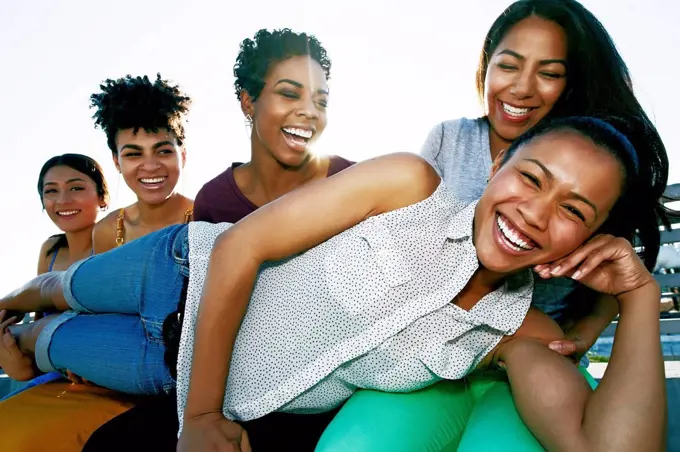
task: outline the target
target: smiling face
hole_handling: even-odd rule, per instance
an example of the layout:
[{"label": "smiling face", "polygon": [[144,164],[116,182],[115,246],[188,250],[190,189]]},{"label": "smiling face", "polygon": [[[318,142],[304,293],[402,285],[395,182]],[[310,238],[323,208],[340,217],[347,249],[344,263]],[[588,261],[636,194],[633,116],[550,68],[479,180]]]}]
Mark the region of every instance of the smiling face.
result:
[{"label": "smiling face", "polygon": [[563,30],[558,24],[535,16],[531,16],[519,22],[505,35],[491,55],[485,81],[485,107],[491,128],[492,141],[512,142],[523,133],[535,125],[549,113],[562,94],[566,86],[567,68],[566,64],[567,50],[566,37]]},{"label": "smiling face", "polygon": [[118,154],[113,156],[115,166],[119,170],[128,186],[136,195],[138,199],[152,205],[162,203],[174,192],[185,161],[185,151],[177,144],[177,139],[173,132],[160,128],[157,133],[150,133],[141,128],[135,134],[133,129],[125,129],[118,131],[116,138],[116,145]]},{"label": "smiling face", "polygon": [[244,111],[253,117],[253,152],[261,152],[272,157],[284,167],[299,167],[309,160],[311,146],[323,132],[327,124],[326,110],[328,99],[328,88],[325,75],[319,63],[307,56],[295,56],[274,64],[265,77],[265,84],[255,103],[245,102]]},{"label": "smiling face", "polygon": [[608,151],[596,145],[589,139],[571,131],[554,131],[536,138],[525,144],[494,174],[475,210],[475,244],[480,262],[486,269],[500,273],[511,273],[521,269],[554,261],[573,251],[592,235],[604,222],[621,193],[624,182],[624,171],[620,162]]},{"label": "smiling face", "polygon": [[92,179],[83,173],[64,165],[52,167],[46,172],[43,180],[42,201],[45,210],[50,218],[58,228],[64,232],[76,232],[92,227],[96,222],[99,208],[105,205],[104,201],[98,196],[96,186]]}]

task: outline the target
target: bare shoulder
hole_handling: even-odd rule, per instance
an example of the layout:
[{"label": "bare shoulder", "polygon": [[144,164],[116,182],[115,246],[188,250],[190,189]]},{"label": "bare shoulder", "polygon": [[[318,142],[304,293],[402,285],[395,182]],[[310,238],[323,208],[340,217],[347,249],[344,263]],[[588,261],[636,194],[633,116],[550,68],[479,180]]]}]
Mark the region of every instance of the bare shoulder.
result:
[{"label": "bare shoulder", "polygon": [[389,193],[389,201],[386,206],[387,210],[396,209],[422,201],[432,195],[442,181],[434,168],[422,157],[416,154],[403,152],[385,155],[366,161],[367,167],[378,178],[385,181],[385,187]]},{"label": "bare shoulder", "polygon": [[114,210],[97,222],[93,229],[93,250],[95,254],[99,254],[114,248],[116,244],[117,218],[119,214],[119,210]]},{"label": "bare shoulder", "polygon": [[45,257],[47,252],[50,248],[56,244],[59,239],[59,235],[54,235],[56,236],[52,236],[45,240],[41,246],[41,248],[40,252],[43,257]]},{"label": "bare shoulder", "polygon": [[47,254],[48,250],[58,242],[59,238],[58,236],[53,236],[45,240],[41,246],[39,253],[39,259],[37,269],[37,274],[42,274],[47,272],[49,268],[49,260]]},{"label": "bare shoulder", "polygon": [[187,216],[189,221],[193,220],[194,213],[194,209],[195,201],[192,199],[182,195],[182,212],[185,216],[185,220]]}]

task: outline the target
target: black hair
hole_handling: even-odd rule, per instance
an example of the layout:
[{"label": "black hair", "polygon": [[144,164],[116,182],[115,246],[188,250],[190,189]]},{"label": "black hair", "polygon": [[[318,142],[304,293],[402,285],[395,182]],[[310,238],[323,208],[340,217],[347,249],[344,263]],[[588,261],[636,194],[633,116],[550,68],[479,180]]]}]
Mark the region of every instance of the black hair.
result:
[{"label": "black hair", "polygon": [[191,99],[181,91],[179,87],[161,79],[161,75],[157,74],[156,80],[151,82],[147,75],[134,77],[130,75],[114,80],[109,78],[100,85],[101,92],[90,95],[90,107],[97,109],[92,117],[95,121],[95,127],[99,127],[104,130],[110,150],[117,156],[116,135],[119,130],[128,129],[133,129],[136,134],[140,128],[150,133],[157,133],[159,128],[165,128],[174,133],[181,147],[185,139],[185,131],[183,121],[188,113],[191,103]]},{"label": "black hair", "polygon": [[[102,203],[103,207],[107,206],[109,202],[109,195],[108,186],[101,166],[93,159],[85,155],[72,153],[66,153],[66,154],[55,156],[46,161],[42,167],[39,174],[37,186],[38,193],[40,197],[42,206],[44,207],[43,197],[44,179],[48,171],[53,168],[59,166],[65,166],[82,173],[89,177],[95,184],[97,194]],[[47,250],[46,257],[59,249],[67,247],[68,245],[65,234],[56,234],[50,238],[57,238],[53,245]]]},{"label": "black hair", "polygon": [[638,234],[644,235],[646,240],[645,264],[649,267],[658,257],[651,252],[658,249],[658,234],[651,231],[653,217],[665,222],[664,208],[660,201],[667,185],[669,165],[666,149],[656,129],[635,96],[628,68],[607,31],[599,20],[576,0],[519,0],[510,5],[493,23],[485,39],[477,71],[477,90],[481,100],[484,95],[486,74],[491,56],[507,33],[519,22],[531,16],[536,16],[556,23],[563,29],[567,38],[567,80],[564,92],[545,119],[572,116],[586,116],[606,118],[611,122],[620,124],[619,128],[636,149],[640,164],[640,172],[636,193],[645,203],[637,205],[634,215],[650,223]]},{"label": "black hair", "polygon": [[624,171],[624,180],[621,194],[598,233],[605,233],[625,238],[633,242],[636,236],[642,248],[642,254],[645,265],[650,271],[654,268],[660,248],[660,237],[659,224],[667,221],[663,209],[649,209],[645,206],[660,206],[660,200],[648,191],[649,181],[649,171],[643,171],[645,165],[644,156],[640,155],[625,134],[630,125],[628,121],[617,118],[598,118],[578,116],[551,119],[542,121],[522,135],[511,144],[503,158],[503,164],[507,161],[523,146],[545,135],[562,131],[575,133],[588,139],[597,146],[608,151],[619,161]]},{"label": "black hair", "polygon": [[269,31],[265,29],[258,30],[253,39],[247,38],[240,43],[240,50],[235,63],[233,71],[235,77],[234,88],[238,99],[242,91],[246,91],[253,100],[257,100],[265,84],[264,80],[268,72],[274,64],[295,56],[308,56],[319,63],[325,74],[327,81],[330,77],[331,62],[325,49],[315,36],[304,33],[297,33],[286,28],[279,30]]}]

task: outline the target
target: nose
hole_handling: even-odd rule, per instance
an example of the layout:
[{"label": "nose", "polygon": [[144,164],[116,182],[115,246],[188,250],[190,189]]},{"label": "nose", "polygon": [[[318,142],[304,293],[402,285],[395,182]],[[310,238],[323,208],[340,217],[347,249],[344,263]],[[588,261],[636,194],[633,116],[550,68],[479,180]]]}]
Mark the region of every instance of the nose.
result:
[{"label": "nose", "polygon": [[144,157],[141,165],[141,169],[149,172],[153,172],[160,168],[160,162],[156,154],[153,153]]},{"label": "nose", "polygon": [[527,225],[535,228],[540,231],[546,231],[550,215],[551,201],[544,196],[535,196],[520,203],[516,206],[518,211]]},{"label": "nose", "polygon": [[57,195],[56,201],[55,199],[56,204],[61,205],[69,203],[73,198],[73,192],[69,190],[61,190]]},{"label": "nose", "polygon": [[513,96],[519,100],[521,100],[532,97],[535,91],[535,80],[533,74],[527,70],[523,70],[518,73],[515,79],[510,91]]},{"label": "nose", "polygon": [[296,109],[296,116],[302,116],[308,119],[317,119],[319,116],[318,108],[311,95],[303,95],[299,100],[299,104]]}]

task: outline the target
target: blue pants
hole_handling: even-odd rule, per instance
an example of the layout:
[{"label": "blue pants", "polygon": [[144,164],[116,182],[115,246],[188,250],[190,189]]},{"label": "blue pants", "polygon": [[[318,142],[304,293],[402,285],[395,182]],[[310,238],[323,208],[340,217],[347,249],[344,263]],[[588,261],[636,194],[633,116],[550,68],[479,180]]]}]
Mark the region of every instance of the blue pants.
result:
[{"label": "blue pants", "polygon": [[68,370],[99,385],[128,394],[151,395],[170,391],[176,386],[164,361],[165,347],[162,332],[163,323],[168,315],[177,310],[183,284],[189,273],[188,262],[188,225],[176,225],[149,234],[108,252],[90,257],[74,265],[65,273],[63,287],[65,298],[71,309],[45,327],[38,337],[35,353],[37,366],[44,372]]}]

